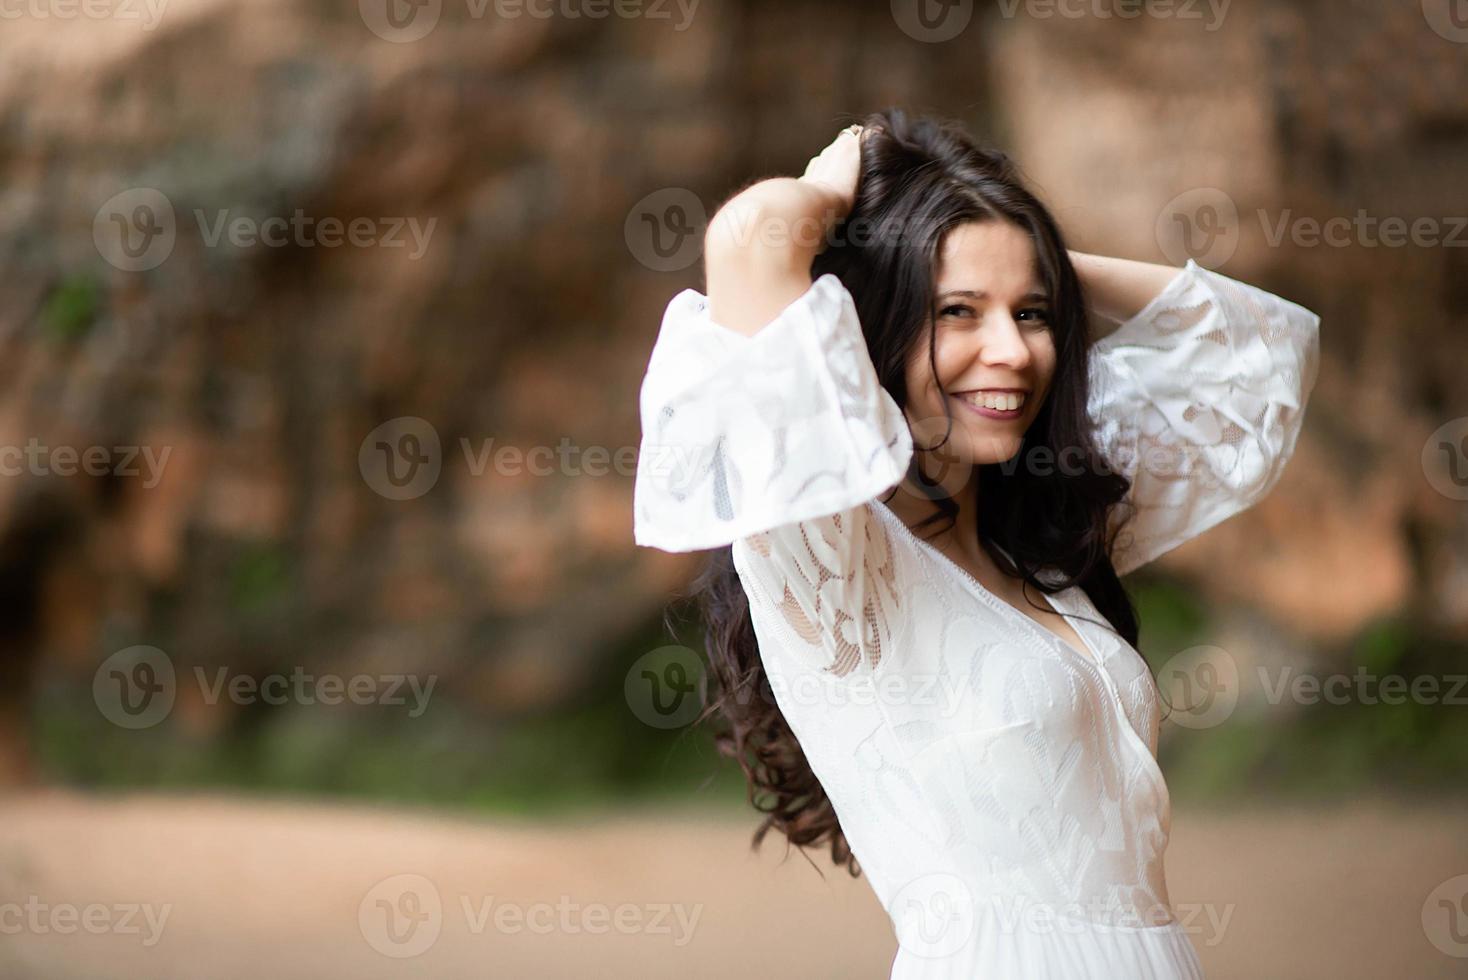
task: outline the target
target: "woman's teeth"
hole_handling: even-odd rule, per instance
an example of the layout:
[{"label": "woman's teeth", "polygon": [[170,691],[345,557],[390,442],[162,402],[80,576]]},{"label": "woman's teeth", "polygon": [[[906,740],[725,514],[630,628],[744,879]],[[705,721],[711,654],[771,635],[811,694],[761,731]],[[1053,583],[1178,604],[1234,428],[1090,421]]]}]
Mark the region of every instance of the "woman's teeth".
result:
[{"label": "woman's teeth", "polygon": [[1002,393],[998,394],[984,393],[974,393],[961,396],[968,402],[978,406],[1001,411],[1015,411],[1025,403],[1025,393]]}]

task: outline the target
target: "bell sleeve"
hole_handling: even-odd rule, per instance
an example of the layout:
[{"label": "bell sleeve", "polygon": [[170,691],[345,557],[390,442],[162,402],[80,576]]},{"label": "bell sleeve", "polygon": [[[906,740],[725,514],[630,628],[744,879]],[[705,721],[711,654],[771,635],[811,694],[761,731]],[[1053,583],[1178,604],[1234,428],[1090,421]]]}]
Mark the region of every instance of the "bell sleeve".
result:
[{"label": "bell sleeve", "polygon": [[850,293],[835,274],[825,274],[753,336],[744,336],[712,321],[705,296],[688,288],[669,301],[640,391],[642,437],[634,487],[634,538],[637,544],[677,553],[733,545],[734,560],[751,601],[773,611],[786,645],[806,650],[821,668],[838,675],[876,666],[890,640],[898,598],[887,529],[868,503],[902,481],[914,449],[904,413],[878,381]]},{"label": "bell sleeve", "polygon": [[1113,527],[1121,526],[1112,555],[1118,574],[1126,574],[1259,501],[1274,488],[1294,450],[1308,398],[1317,377],[1319,316],[1301,306],[1189,262],[1150,304],[1092,347],[1089,412],[1102,456],[1132,481],[1127,504],[1113,511]]}]

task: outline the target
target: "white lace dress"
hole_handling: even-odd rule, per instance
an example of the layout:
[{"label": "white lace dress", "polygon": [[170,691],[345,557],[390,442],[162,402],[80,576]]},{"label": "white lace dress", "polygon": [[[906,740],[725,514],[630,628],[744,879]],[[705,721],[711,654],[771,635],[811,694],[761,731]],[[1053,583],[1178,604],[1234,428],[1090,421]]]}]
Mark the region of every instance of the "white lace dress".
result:
[{"label": "white lace dress", "polygon": [[[825,275],[752,338],[712,323],[703,294],[684,289],[668,305],[641,390],[642,443],[635,486],[636,543],[676,552],[732,545],[771,689],[834,808],[862,870],[891,919],[900,943],[892,978],[1191,978],[1203,975],[1188,931],[1169,903],[1163,861],[1170,826],[1170,796],[1155,758],[1159,709],[1148,666],[1133,648],[1104,627],[1070,618],[1087,649],[1079,651],[1001,599],[909,529],[879,499],[903,478],[913,445],[902,411],[876,378],[850,294],[835,275]],[[1136,513],[1113,558],[1122,575],[1256,502],[1273,487],[1293,450],[1317,366],[1319,317],[1296,304],[1189,263],[1144,310],[1093,347],[1091,415],[1107,461],[1131,477]],[[1102,619],[1081,588],[1048,598],[1058,612]]]}]

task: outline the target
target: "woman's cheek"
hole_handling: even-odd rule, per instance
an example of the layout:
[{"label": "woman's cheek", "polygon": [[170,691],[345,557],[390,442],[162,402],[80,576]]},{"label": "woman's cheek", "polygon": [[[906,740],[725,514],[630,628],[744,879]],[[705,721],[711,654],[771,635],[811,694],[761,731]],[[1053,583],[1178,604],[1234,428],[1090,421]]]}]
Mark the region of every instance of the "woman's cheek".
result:
[{"label": "woman's cheek", "polygon": [[919,369],[910,370],[908,377],[909,405],[915,410],[914,414],[921,419],[929,419],[942,416],[944,412],[944,397],[928,366],[925,361]]},{"label": "woman's cheek", "polygon": [[1043,340],[1036,349],[1036,361],[1040,368],[1040,384],[1047,391],[1054,374],[1057,357],[1052,336],[1046,333]]}]

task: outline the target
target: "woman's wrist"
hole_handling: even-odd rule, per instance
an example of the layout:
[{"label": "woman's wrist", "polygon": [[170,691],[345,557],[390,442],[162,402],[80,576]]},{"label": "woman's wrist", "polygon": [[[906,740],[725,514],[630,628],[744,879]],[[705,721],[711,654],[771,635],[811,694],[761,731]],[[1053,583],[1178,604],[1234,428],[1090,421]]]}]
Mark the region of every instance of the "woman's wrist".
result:
[{"label": "woman's wrist", "polygon": [[1091,254],[1070,250],[1068,254],[1082,286],[1090,315],[1092,339],[1100,339],[1140,312],[1167,287],[1182,270],[1171,266]]}]

